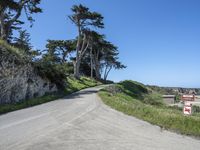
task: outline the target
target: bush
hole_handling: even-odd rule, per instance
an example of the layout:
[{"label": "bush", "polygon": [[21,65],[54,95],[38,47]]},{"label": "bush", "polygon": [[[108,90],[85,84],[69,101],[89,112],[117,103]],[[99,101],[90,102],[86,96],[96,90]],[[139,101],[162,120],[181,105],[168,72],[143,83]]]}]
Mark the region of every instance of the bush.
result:
[{"label": "bush", "polygon": [[163,99],[161,95],[159,94],[149,94],[151,95],[146,95],[144,99],[144,103],[148,104],[153,105],[161,106],[164,105]]},{"label": "bush", "polygon": [[58,65],[42,61],[38,61],[40,62],[35,62],[34,65],[36,69],[36,70],[41,77],[49,79],[50,81],[56,84],[59,89],[64,89],[65,85],[65,80],[67,76],[66,75],[63,71],[61,67],[63,67]]},{"label": "bush", "polygon": [[26,62],[30,62],[30,61],[27,55],[24,53],[19,49],[13,46],[2,40],[0,40],[0,46],[1,52],[4,48],[6,51],[4,53],[5,56],[5,53],[8,53],[8,55],[14,57],[14,56],[19,60],[23,62],[26,61]]},{"label": "bush", "polygon": [[192,108],[193,113],[200,113],[200,106],[193,105]]},{"label": "bush", "polygon": [[111,85],[107,87],[104,89],[108,92],[110,93],[108,94],[114,95],[118,93],[121,93],[122,91],[119,86],[115,85]]},{"label": "bush", "polygon": [[181,95],[176,93],[175,98],[175,103],[176,103],[180,102],[181,98]]},{"label": "bush", "polygon": [[118,84],[121,88],[123,92],[132,97],[135,98],[142,100],[143,100],[145,94],[149,93],[148,92],[147,88],[142,84],[134,81],[129,80],[125,80],[125,81],[118,83]]}]

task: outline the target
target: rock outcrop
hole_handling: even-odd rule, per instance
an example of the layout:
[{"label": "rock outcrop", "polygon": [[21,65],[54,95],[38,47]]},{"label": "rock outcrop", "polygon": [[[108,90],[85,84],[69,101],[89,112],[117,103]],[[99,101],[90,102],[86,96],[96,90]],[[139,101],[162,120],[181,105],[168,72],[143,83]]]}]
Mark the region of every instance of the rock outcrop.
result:
[{"label": "rock outcrop", "polygon": [[57,91],[57,87],[56,84],[52,83],[46,78],[39,76],[38,72],[37,71],[30,62],[25,60],[21,58],[16,54],[10,51],[6,48],[2,46],[0,46],[0,104],[9,103],[14,103],[36,97],[43,96],[44,94]]}]

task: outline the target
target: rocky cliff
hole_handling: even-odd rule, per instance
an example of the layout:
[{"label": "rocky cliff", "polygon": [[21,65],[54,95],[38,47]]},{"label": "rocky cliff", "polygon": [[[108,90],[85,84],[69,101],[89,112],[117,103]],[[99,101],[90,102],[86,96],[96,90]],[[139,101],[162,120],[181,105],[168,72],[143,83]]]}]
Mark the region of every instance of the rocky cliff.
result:
[{"label": "rocky cliff", "polygon": [[46,93],[57,91],[57,86],[53,83],[52,83],[46,78],[39,76],[37,71],[29,61],[25,59],[23,59],[18,54],[11,51],[7,48],[1,45],[0,46],[0,104],[7,103],[13,103],[44,95]]}]

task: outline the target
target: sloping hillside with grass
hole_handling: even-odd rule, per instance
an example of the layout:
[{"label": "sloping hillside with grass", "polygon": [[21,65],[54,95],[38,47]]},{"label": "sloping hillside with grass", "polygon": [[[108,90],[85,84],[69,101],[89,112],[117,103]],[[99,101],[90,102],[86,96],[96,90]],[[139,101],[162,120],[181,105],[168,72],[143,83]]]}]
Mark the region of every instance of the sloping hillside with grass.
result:
[{"label": "sloping hillside with grass", "polygon": [[85,88],[92,87],[99,85],[101,85],[101,82],[96,81],[96,80],[85,77],[81,77],[80,79],[76,79],[72,77],[67,77],[66,80],[67,85],[65,89],[61,91],[59,91],[52,93],[47,94],[41,97],[31,99],[18,102],[14,104],[4,104],[0,105],[0,114],[1,114],[17,110],[33,106],[48,102],[61,98],[68,95],[72,93],[80,90]]},{"label": "sloping hillside with grass", "polygon": [[134,116],[138,118],[159,126],[162,128],[177,132],[178,133],[195,136],[200,136],[200,115],[199,113],[195,113],[191,116],[184,116],[182,112],[182,110],[164,105],[161,95],[155,92],[149,91],[147,87],[140,83],[132,81],[124,81],[117,84],[111,86],[102,90],[99,94],[105,104],[109,105],[111,107],[128,115]]}]

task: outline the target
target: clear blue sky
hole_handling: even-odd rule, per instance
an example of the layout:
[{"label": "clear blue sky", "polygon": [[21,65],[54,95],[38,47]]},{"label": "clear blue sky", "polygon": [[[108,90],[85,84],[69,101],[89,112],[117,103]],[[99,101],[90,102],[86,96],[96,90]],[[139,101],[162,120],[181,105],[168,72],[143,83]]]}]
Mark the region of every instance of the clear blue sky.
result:
[{"label": "clear blue sky", "polygon": [[31,33],[32,43],[36,48],[44,49],[47,39],[73,39],[77,34],[76,29],[67,17],[71,13],[70,9],[72,5],[80,3],[87,6],[92,10],[99,12],[105,17],[105,28],[100,32],[106,34],[107,39],[109,40],[119,47],[120,55],[120,59],[127,67],[127,69],[119,71],[112,71],[109,77],[111,80],[118,81],[126,79],[132,79],[147,84],[165,86],[200,87],[200,5],[200,0],[43,0],[41,6],[45,12],[35,16],[36,21],[32,29],[27,30]]}]

